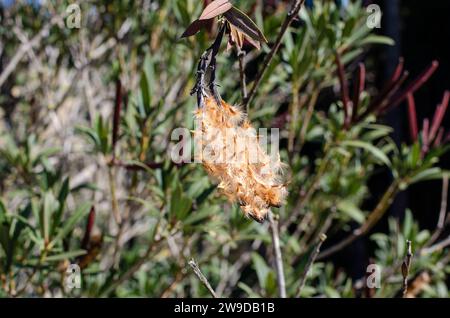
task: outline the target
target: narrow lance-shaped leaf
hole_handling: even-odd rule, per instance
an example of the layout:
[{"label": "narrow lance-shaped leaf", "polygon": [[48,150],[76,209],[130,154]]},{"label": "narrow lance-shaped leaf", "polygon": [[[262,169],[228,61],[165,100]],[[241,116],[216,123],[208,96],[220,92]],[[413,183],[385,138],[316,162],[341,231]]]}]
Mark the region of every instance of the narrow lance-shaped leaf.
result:
[{"label": "narrow lance-shaped leaf", "polygon": [[55,244],[57,241],[62,239],[68,235],[70,231],[72,231],[76,224],[90,211],[91,205],[90,203],[86,203],[81,206],[71,215],[67,221],[65,221],[63,226],[56,236],[52,241],[51,245]]},{"label": "narrow lance-shaped leaf", "polygon": [[60,205],[59,203],[51,192],[47,192],[44,197],[43,206],[43,208],[40,221],[41,223],[42,235],[46,243],[47,242],[48,242],[50,238],[51,222],[54,212],[56,212]]},{"label": "narrow lance-shaped leaf", "polygon": [[55,212],[53,216],[53,222],[51,232],[52,237],[55,234],[56,230],[60,223],[63,212],[65,207],[65,203],[68,195],[70,191],[69,184],[69,179],[67,176],[64,181],[58,194],[58,198],[57,199],[59,203],[59,207],[58,208]]},{"label": "narrow lance-shaped leaf", "polygon": [[88,245],[90,240],[91,234],[95,221],[95,208],[96,207],[92,206],[90,211],[86,225],[85,232],[84,236],[82,240],[81,247],[82,249],[86,249]]},{"label": "narrow lance-shaped leaf", "polygon": [[0,245],[3,249],[5,253],[7,253],[9,238],[9,231],[10,225],[7,218],[7,211],[5,206],[1,200],[0,201]]},{"label": "narrow lance-shaped leaf", "polygon": [[364,142],[360,141],[346,141],[342,143],[345,146],[364,149],[372,154],[373,156],[386,165],[390,167],[391,163],[389,159],[385,153],[376,147],[369,143]]},{"label": "narrow lance-shaped leaf", "polygon": [[195,21],[191,23],[181,36],[181,38],[188,37],[189,37],[198,33],[201,29],[206,27],[209,25],[210,21],[208,20],[195,20]]},{"label": "narrow lance-shaped leaf", "polygon": [[72,259],[79,256],[87,254],[85,250],[73,250],[75,251],[64,252],[59,254],[48,256],[46,259],[47,262],[55,262],[68,259]]},{"label": "narrow lance-shaped leaf", "polygon": [[267,43],[267,40],[260,29],[258,27],[247,15],[238,9],[234,7],[227,11],[224,15],[228,22],[237,28],[246,35],[250,38],[255,41],[263,42]]},{"label": "narrow lance-shaped leaf", "polygon": [[232,4],[227,0],[216,0],[209,4],[203,11],[199,19],[200,20],[206,20],[214,18],[222,14],[223,14],[232,8]]}]

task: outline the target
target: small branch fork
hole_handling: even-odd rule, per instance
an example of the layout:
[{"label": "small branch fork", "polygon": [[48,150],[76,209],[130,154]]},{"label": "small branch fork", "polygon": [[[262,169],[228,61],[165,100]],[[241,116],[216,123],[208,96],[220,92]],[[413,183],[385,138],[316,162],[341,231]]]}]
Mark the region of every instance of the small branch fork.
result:
[{"label": "small branch fork", "polygon": [[219,51],[220,47],[225,31],[225,23],[221,24],[218,34],[214,42],[202,55],[198,64],[197,71],[197,79],[196,83],[194,87],[191,91],[191,95],[197,94],[197,103],[200,108],[204,106],[204,97],[207,96],[206,90],[205,79],[206,74],[208,69],[210,70],[210,76],[209,81],[207,85],[215,100],[220,108],[222,100],[218,91],[217,90],[215,81],[216,77],[216,57]]}]

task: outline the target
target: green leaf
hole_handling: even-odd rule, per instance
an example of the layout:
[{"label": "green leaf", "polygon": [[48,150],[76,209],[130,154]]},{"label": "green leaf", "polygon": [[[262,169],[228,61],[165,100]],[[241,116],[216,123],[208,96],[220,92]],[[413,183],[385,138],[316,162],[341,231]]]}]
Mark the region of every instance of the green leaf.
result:
[{"label": "green leaf", "polygon": [[70,191],[69,184],[69,179],[67,176],[63,182],[63,183],[59,192],[58,197],[59,207],[55,213],[53,218],[52,231],[52,235],[54,234],[56,230],[60,223],[63,212],[65,207],[65,203],[68,195]]},{"label": "green leaf", "polygon": [[140,89],[140,98],[139,103],[141,116],[146,116],[150,115],[151,111],[151,107],[153,102],[154,90],[155,77],[154,62],[152,58],[147,54],[144,61],[144,68],[143,72],[141,76]]},{"label": "green leaf", "polygon": [[11,238],[9,242],[7,254],[6,270],[9,270],[9,268],[12,264],[14,258],[16,246],[21,233],[25,227],[29,226],[29,224],[20,220],[24,220],[26,221],[31,213],[32,208],[31,204],[29,204],[19,212],[18,219],[14,224],[13,232]]},{"label": "green leaf", "polygon": [[374,44],[388,45],[391,46],[395,45],[395,41],[388,37],[384,36],[374,35],[374,34],[368,36],[360,42],[361,45]]},{"label": "green leaf", "polygon": [[8,221],[6,208],[2,201],[0,199],[0,245],[3,249],[5,253],[6,254],[8,250],[9,240],[9,233],[10,225]]},{"label": "green leaf", "polygon": [[436,167],[435,168],[431,168],[423,171],[415,175],[410,181],[411,185],[412,184],[424,181],[428,181],[432,180],[441,179],[446,172],[443,172],[440,168]]},{"label": "green leaf", "polygon": [[59,207],[59,203],[54,196],[52,192],[46,192],[44,196],[43,208],[42,208],[40,217],[41,217],[40,221],[41,227],[41,234],[45,241],[48,242],[50,238],[51,220],[54,213]]},{"label": "green leaf", "polygon": [[410,235],[412,230],[413,224],[413,217],[410,209],[407,209],[403,223],[403,235],[406,239],[410,239]]},{"label": "green leaf", "polygon": [[73,229],[80,220],[88,214],[91,208],[92,204],[88,202],[82,205],[70,216],[68,220],[64,222],[64,225],[52,241],[53,242],[49,245],[54,245],[57,241],[61,240],[67,236]]},{"label": "green leaf", "polygon": [[53,255],[46,257],[46,261],[49,262],[55,262],[68,259],[72,259],[79,256],[84,255],[87,253],[85,250],[73,250],[75,251],[71,251]]},{"label": "green leaf", "polygon": [[339,202],[337,206],[338,210],[348,216],[352,219],[361,224],[365,221],[365,216],[364,212],[359,209],[353,202],[346,200]]},{"label": "green leaf", "polygon": [[182,221],[187,217],[188,213],[191,209],[193,201],[183,193],[183,191],[179,182],[177,182],[174,192],[172,194],[170,208],[170,214],[172,217],[176,217],[176,219]]},{"label": "green leaf", "polygon": [[240,282],[239,281],[238,286],[242,290],[247,293],[248,297],[253,298],[261,298],[261,296],[252,290],[251,287],[244,283]]},{"label": "green leaf", "polygon": [[382,163],[388,166],[389,168],[391,165],[391,163],[389,159],[385,153],[371,144],[365,142],[359,141],[345,141],[341,144],[348,147],[360,148],[365,150],[369,152],[377,159]]},{"label": "green leaf", "polygon": [[253,252],[252,257],[253,265],[257,275],[260,286],[262,289],[266,290],[267,277],[269,273],[271,270],[264,260],[259,254]]},{"label": "green leaf", "polygon": [[335,289],[329,286],[326,286],[324,289],[325,294],[330,298],[341,298],[341,297],[338,291]]}]

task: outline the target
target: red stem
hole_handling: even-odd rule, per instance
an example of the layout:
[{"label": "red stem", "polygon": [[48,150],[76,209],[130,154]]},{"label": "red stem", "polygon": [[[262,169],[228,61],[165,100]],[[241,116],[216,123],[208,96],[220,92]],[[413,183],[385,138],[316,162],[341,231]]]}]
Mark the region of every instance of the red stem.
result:
[{"label": "red stem", "polygon": [[82,240],[81,247],[83,249],[87,249],[92,231],[95,221],[95,208],[96,207],[92,206],[88,216],[88,220],[86,224],[85,232],[84,236]]},{"label": "red stem", "polygon": [[340,84],[342,99],[344,111],[344,124],[347,129],[349,127],[348,126],[350,118],[349,116],[350,112],[350,104],[348,84],[345,78],[345,73],[344,66],[341,61],[339,54],[339,53],[336,52],[336,56],[337,70]]},{"label": "red stem", "polygon": [[357,114],[358,112],[361,95],[363,91],[365,86],[365,82],[366,70],[365,66],[363,63],[359,63],[358,70],[358,75],[355,82],[354,89],[353,104],[352,119],[352,123],[354,123],[357,119]]},{"label": "red stem", "polygon": [[435,72],[439,65],[438,61],[434,60],[431,65],[411,83],[408,87],[393,100],[392,106],[389,108],[393,108],[397,106],[401,103],[407,98],[408,94],[413,94],[425,84],[433,74]]},{"label": "red stem", "polygon": [[433,140],[437,133],[441,125],[448,107],[449,103],[450,95],[450,91],[446,91],[443,98],[442,102],[437,108],[432,122],[432,126],[430,134],[430,141]]},{"label": "red stem", "polygon": [[408,104],[409,125],[410,129],[410,135],[412,142],[416,142],[418,138],[418,127],[417,120],[416,107],[414,98],[413,94],[408,94],[407,98]]},{"label": "red stem", "polygon": [[112,149],[113,157],[115,157],[115,148],[118,138],[120,122],[121,113],[122,99],[122,85],[120,79],[118,78],[116,82],[116,87],[115,104],[113,118],[113,129],[112,134],[113,132],[112,141]]}]

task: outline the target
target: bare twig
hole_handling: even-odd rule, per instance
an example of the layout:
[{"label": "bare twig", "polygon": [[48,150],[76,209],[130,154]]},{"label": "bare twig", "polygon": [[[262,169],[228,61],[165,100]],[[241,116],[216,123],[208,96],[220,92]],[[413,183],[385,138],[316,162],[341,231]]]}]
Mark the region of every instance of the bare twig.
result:
[{"label": "bare twig", "polygon": [[262,68],[257,75],[254,83],[248,97],[244,101],[244,105],[247,109],[255,96],[256,92],[259,87],[264,76],[274,57],[277,53],[280,47],[282,39],[284,35],[295,18],[298,14],[305,0],[295,0],[283,23],[282,27],[272,48],[268,54],[265,58],[262,64]]},{"label": "bare twig", "polygon": [[408,278],[410,270],[411,262],[413,254],[412,253],[412,246],[411,241],[407,240],[407,253],[406,258],[403,263],[402,265],[403,285],[403,297],[405,297],[407,293],[408,289]]},{"label": "bare twig", "polygon": [[[246,53],[243,49],[238,49],[238,53],[237,53],[239,62],[240,80],[241,84],[241,88],[242,100],[246,100],[248,95],[246,82],[245,65],[245,57]],[[246,111],[248,114],[248,109]]]},{"label": "bare twig", "polygon": [[447,247],[450,246],[450,236],[438,243],[427,248],[422,249],[420,255],[426,255],[434,253],[434,252],[442,250]]},{"label": "bare twig", "polygon": [[319,238],[319,240],[316,245],[310,256],[310,257],[304,271],[300,281],[300,285],[297,293],[297,297],[300,297],[302,291],[305,285],[307,278],[308,275],[319,253],[320,253],[320,249],[323,243],[327,238],[327,236],[326,235],[322,233]]},{"label": "bare twig", "polygon": [[214,290],[211,286],[209,282],[205,276],[204,276],[194,259],[189,260],[189,264],[193,270],[196,275],[199,279],[209,291],[213,298],[217,298],[217,296]]},{"label": "bare twig", "polygon": [[427,243],[426,246],[429,246],[436,242],[439,237],[441,234],[445,226],[445,222],[447,213],[448,197],[448,192],[449,180],[447,175],[445,175],[442,182],[441,208],[440,209],[439,217],[436,229]]},{"label": "bare twig", "polygon": [[272,212],[269,212],[269,220],[272,237],[273,248],[275,257],[275,266],[277,277],[277,281],[279,292],[280,298],[286,298],[286,288],[282,256],[280,245],[279,235],[278,228],[278,222],[273,216]]},{"label": "bare twig", "polygon": [[301,149],[302,149],[306,139],[306,137],[311,119],[312,118],[316,103],[320,93],[320,89],[314,89],[314,90],[311,96],[308,104],[307,111],[304,118],[300,134],[300,142],[297,147],[296,151],[299,153]]}]

